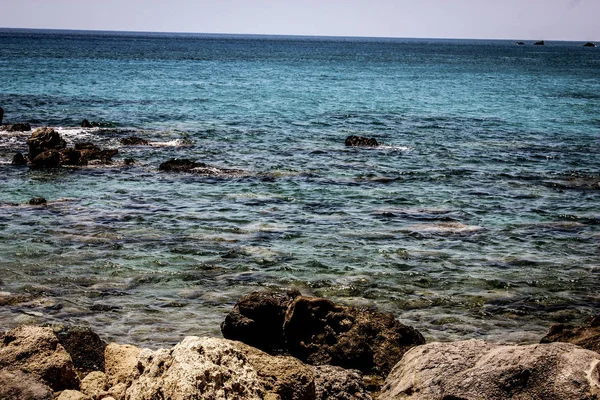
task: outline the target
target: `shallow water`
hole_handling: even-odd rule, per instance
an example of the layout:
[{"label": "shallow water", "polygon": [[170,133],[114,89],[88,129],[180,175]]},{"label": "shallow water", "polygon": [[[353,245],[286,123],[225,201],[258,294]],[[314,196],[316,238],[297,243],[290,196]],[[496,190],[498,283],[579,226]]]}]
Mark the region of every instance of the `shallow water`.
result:
[{"label": "shallow water", "polygon": [[[336,301],[388,311],[420,330],[429,341],[471,338],[535,343],[553,322],[579,322],[598,312],[600,271],[600,51],[577,43],[549,42],[543,47],[500,41],[478,41],[95,33],[0,30],[0,104],[5,110],[5,123],[27,121],[35,126],[55,126],[69,143],[88,141],[120,149],[113,166],[42,171],[9,165],[15,151],[25,151],[28,134],[0,132],[0,320],[5,328],[25,322],[88,324],[109,339],[154,346],[179,341],[184,335],[219,335],[219,324],[240,296],[258,289],[295,288],[306,294],[330,297]],[[238,177],[205,176],[159,172],[158,164],[172,157],[187,158],[221,167],[247,171]],[[343,139],[351,134],[375,138],[384,145],[378,148],[345,148]],[[119,139],[133,135],[150,140],[152,146],[121,146]],[[51,202],[45,207],[25,205],[28,200],[41,195]],[[100,128],[77,128],[83,118],[102,123]],[[32,296],[26,301],[1,301],[19,295]],[[137,160],[131,167],[121,165],[125,157]]]}]

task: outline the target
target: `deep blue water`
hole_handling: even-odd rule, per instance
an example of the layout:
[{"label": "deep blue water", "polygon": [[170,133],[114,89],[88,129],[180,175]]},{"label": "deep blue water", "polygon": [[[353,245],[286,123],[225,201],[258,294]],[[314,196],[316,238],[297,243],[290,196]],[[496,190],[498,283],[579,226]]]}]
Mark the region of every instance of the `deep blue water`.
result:
[{"label": "deep blue water", "polygon": [[[330,297],[336,301],[388,311],[420,330],[429,341],[474,338],[523,342],[537,341],[554,321],[578,323],[599,312],[600,267],[600,48],[585,48],[578,42],[546,42],[546,46],[518,45],[509,41],[294,37],[54,31],[0,30],[0,105],[5,111],[4,123],[28,121],[35,127],[54,126],[69,142],[88,141],[120,149],[113,166],[44,171],[9,165],[15,151],[25,151],[29,133],[0,132],[0,287],[1,296],[31,295],[30,302],[0,306],[0,325],[54,322],[87,324],[111,339],[156,345],[179,340],[185,335],[218,335],[218,326],[239,296],[258,289],[295,288],[306,294]],[[247,171],[242,177],[212,177],[158,172],[158,164],[174,156]],[[351,134],[377,138],[380,148],[345,148],[343,139]],[[119,139],[132,135],[147,138],[154,146],[121,146]],[[24,205],[33,196],[43,196],[51,202],[46,208]],[[100,128],[78,128],[83,118],[100,123]],[[135,158],[134,166],[123,167],[123,158]]]}]

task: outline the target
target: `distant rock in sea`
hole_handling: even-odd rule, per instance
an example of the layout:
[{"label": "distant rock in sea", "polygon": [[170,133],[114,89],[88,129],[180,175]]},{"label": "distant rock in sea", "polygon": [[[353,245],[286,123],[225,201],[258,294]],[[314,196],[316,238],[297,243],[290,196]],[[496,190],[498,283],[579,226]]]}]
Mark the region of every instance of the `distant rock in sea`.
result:
[{"label": "distant rock in sea", "polygon": [[524,45],[525,43],[520,41],[515,43],[518,45]]},{"label": "distant rock in sea", "polygon": [[359,136],[351,135],[352,136],[348,136],[345,140],[345,145],[349,147],[375,147],[379,146],[379,144],[376,139],[372,138],[367,138]]},{"label": "distant rock in sea", "polygon": [[[588,42],[583,45],[585,47],[596,47],[596,44],[593,42]],[[0,120],[1,122],[1,118]]]},{"label": "distant rock in sea", "polygon": [[545,45],[545,43],[542,39],[542,41],[538,41],[533,44],[537,46],[541,46]]}]

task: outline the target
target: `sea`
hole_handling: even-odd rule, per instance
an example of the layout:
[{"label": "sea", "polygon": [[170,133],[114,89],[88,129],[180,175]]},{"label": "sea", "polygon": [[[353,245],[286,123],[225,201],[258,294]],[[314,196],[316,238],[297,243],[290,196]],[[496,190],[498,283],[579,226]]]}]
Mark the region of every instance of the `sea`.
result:
[{"label": "sea", "polygon": [[[5,110],[4,123],[29,122],[33,128],[52,127],[71,145],[84,141],[119,150],[112,164],[44,170],[10,165],[15,152],[26,152],[30,132],[0,132],[0,327],[7,329],[23,324],[63,324],[89,326],[106,340],[155,347],[175,343],[187,335],[220,336],[220,324],[239,298],[256,290],[299,290],[303,295],[328,297],[337,303],[392,313],[398,320],[419,330],[429,342],[476,338],[496,342],[537,343],[553,323],[583,324],[600,309],[600,48],[583,47],[583,42],[546,41],[543,46],[506,40],[464,40],[101,32],[0,29],[0,106]],[[174,157],[244,172],[234,175],[162,172],[158,165]],[[353,135],[377,139],[379,147],[345,147],[345,137]],[[147,139],[150,145],[122,145],[121,139],[131,136]],[[45,207],[27,204],[34,196],[47,199]],[[89,120],[95,127],[81,128],[82,119]]]}]

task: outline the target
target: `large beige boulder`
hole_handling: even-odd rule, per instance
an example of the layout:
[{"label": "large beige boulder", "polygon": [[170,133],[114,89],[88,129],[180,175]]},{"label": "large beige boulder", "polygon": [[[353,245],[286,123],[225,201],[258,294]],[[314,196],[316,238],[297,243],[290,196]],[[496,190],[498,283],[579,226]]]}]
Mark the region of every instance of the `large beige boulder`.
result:
[{"label": "large beige boulder", "polygon": [[0,369],[5,368],[19,369],[40,378],[55,391],[67,389],[77,389],[79,385],[79,380],[75,371],[72,360],[54,334],[52,328],[31,326],[22,326],[0,335]]},{"label": "large beige boulder", "polygon": [[128,385],[138,376],[137,365],[137,359],[142,350],[134,346],[128,345],[122,345],[115,343],[111,343],[106,346],[104,353],[106,378],[108,385],[112,387],[118,384]]},{"label": "large beige boulder", "polygon": [[523,346],[490,344],[479,340],[470,340],[450,343],[432,343],[411,349],[395,367],[389,375],[378,400],[407,399],[432,400],[451,399],[474,400],[484,399],[488,400],[533,399],[556,400],[588,400],[597,399],[600,394],[599,370],[600,354],[566,343],[555,343]]},{"label": "large beige boulder", "polygon": [[56,400],[91,400],[91,398],[78,391],[74,390],[65,390],[60,393]]},{"label": "large beige boulder", "polygon": [[139,354],[137,366],[140,375],[127,390],[126,395],[127,400],[153,400],[159,398],[178,400],[263,399],[265,393],[257,372],[250,364],[247,357],[238,348],[224,340],[208,338],[188,337],[171,349],[144,350]]},{"label": "large beige boulder", "polygon": [[104,372],[98,371],[94,371],[85,376],[81,381],[80,387],[80,391],[93,399],[99,399],[103,397],[106,393],[108,386],[107,378]]}]

